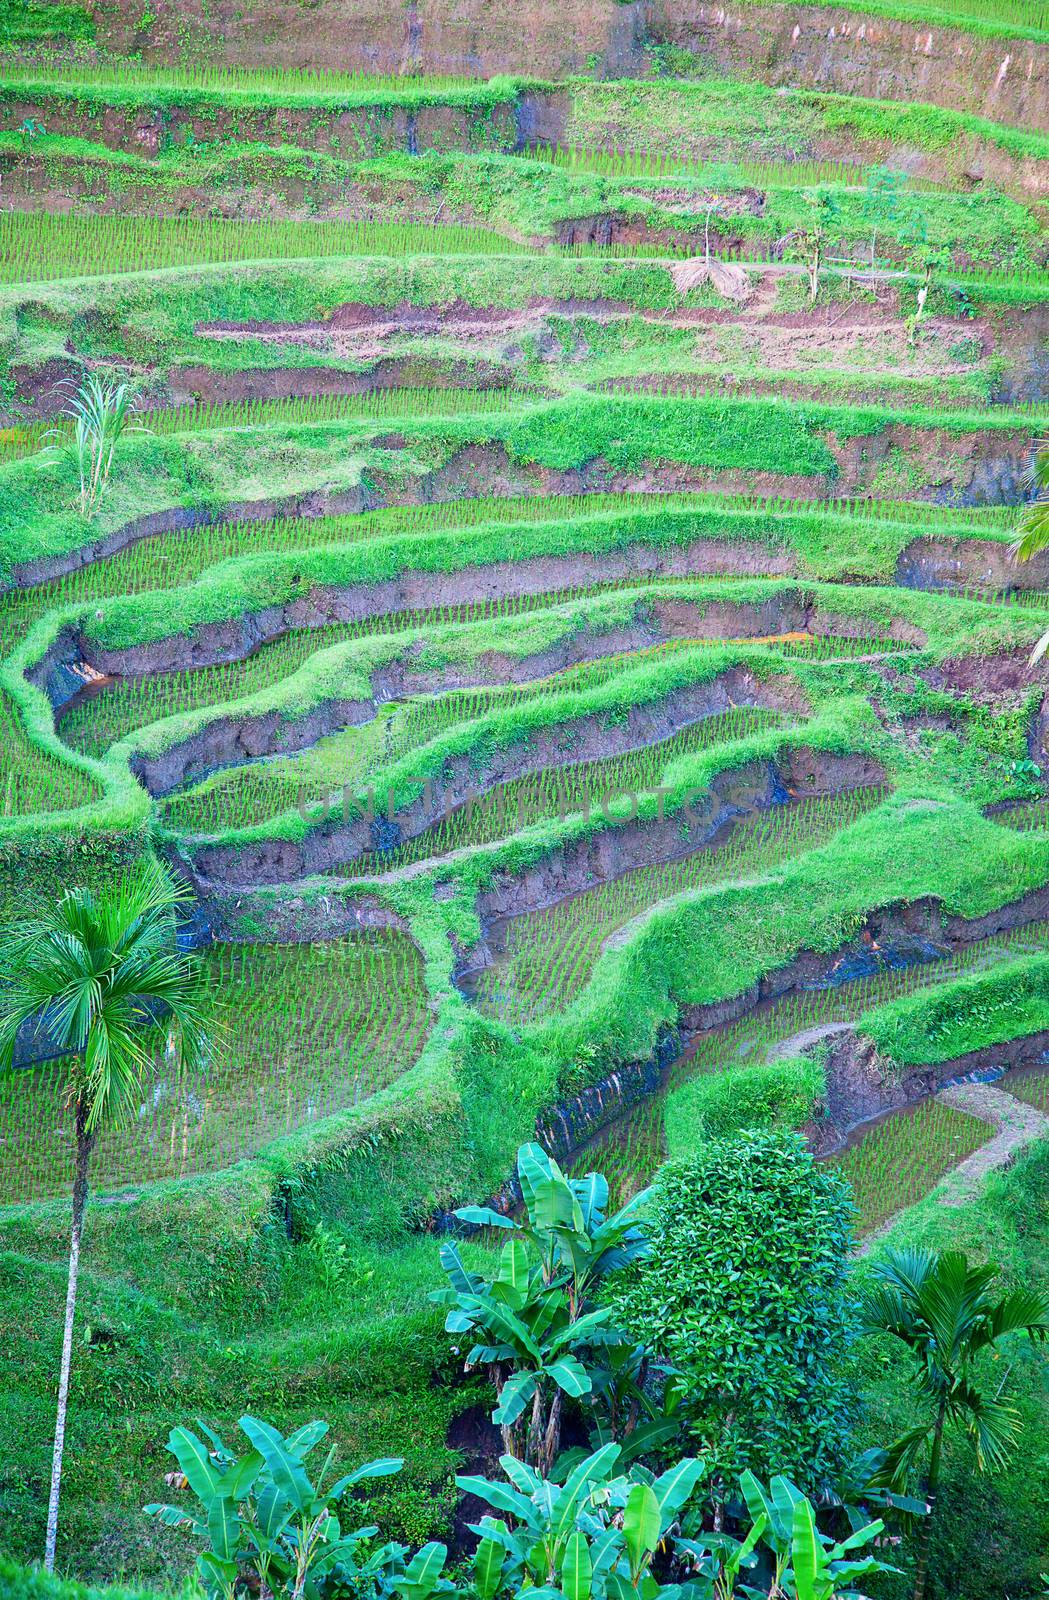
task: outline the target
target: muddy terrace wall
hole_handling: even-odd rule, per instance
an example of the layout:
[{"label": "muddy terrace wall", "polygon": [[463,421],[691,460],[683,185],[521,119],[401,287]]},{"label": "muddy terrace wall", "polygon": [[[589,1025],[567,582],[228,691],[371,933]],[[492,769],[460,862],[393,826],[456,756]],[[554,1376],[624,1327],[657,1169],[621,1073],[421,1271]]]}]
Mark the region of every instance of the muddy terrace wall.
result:
[{"label": "muddy terrace wall", "polygon": [[[335,805],[325,819],[299,842],[274,839],[243,846],[202,845],[193,852],[192,865],[196,877],[221,884],[286,881],[325,871],[375,849],[392,849],[435,828],[445,816],[466,804],[481,802],[486,795],[521,776],[642,750],[735,705],[784,705],[797,697],[778,694],[775,685],[748,683],[748,675],[741,673],[678,689],[661,700],[634,704],[623,721],[609,725],[602,715],[588,714],[531,730],[528,736],[497,750],[482,767],[474,765],[475,751],[449,759],[426,785],[423,796],[395,811],[390,796],[374,796],[371,816],[351,812],[349,806]],[[592,802],[596,814],[605,798],[598,789]],[[730,698],[728,683],[738,688],[739,700]],[[680,848],[680,820],[675,841]]]},{"label": "muddy terrace wall", "polygon": [[205,94],[166,95],[155,102],[121,104],[119,97],[108,97],[105,90],[83,90],[77,97],[57,91],[44,98],[27,97],[16,89],[0,90],[0,124],[16,128],[29,118],[45,127],[49,134],[86,139],[112,149],[153,156],[173,145],[227,142],[285,144],[337,154],[348,160],[399,152],[434,150],[514,150],[518,140],[515,100],[508,99],[491,104],[482,92],[476,104],[456,105],[397,104],[347,105],[335,94],[328,105],[213,104]]},{"label": "muddy terrace wall", "polygon": [[[1049,127],[1049,46],[1019,39],[990,38],[947,27],[927,27],[866,13],[861,6],[848,7],[733,4],[710,4],[695,0],[652,0],[646,17],[650,37],[696,53],[706,70],[733,71],[779,85],[810,87],[872,98],[922,101],[979,114],[996,121],[1032,129]],[[992,172],[979,171],[972,177],[994,177]]]},{"label": "muddy terrace wall", "polygon": [[570,0],[558,5],[542,0],[410,0],[403,6],[381,5],[375,0],[257,0],[247,9],[230,0],[158,0],[150,9],[156,19],[147,29],[138,27],[143,8],[133,0],[118,0],[115,6],[97,9],[99,42],[120,53],[140,52],[147,61],[180,61],[191,47],[204,60],[250,66],[281,66],[400,75],[422,72],[486,77],[507,72],[550,78],[586,71],[598,63],[607,76],[623,76],[642,70],[644,5],[606,0]]}]

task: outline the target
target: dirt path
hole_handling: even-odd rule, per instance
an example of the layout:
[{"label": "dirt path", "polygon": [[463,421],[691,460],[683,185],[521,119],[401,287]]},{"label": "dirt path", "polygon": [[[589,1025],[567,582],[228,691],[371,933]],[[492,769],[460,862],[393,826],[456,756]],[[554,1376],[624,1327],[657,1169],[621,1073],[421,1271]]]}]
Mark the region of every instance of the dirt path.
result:
[{"label": "dirt path", "polygon": [[988,1083],[970,1083],[952,1086],[942,1091],[938,1098],[955,1108],[992,1123],[998,1129],[993,1138],[960,1163],[941,1183],[937,1194],[942,1204],[954,1207],[963,1204],[977,1192],[988,1173],[1007,1164],[1020,1150],[1037,1138],[1049,1135],[1049,1115]]},{"label": "dirt path", "polygon": [[[977,1195],[988,1174],[1006,1165],[1025,1147],[1037,1139],[1049,1136],[1049,1115],[988,1083],[967,1083],[952,1086],[941,1091],[937,1098],[956,1109],[977,1117],[993,1125],[996,1131],[993,1137],[955,1167],[932,1192],[941,1205],[956,1208]],[[902,1213],[898,1211],[881,1226],[862,1240],[855,1253],[859,1256],[866,1255],[879,1240],[889,1233]]]},{"label": "dirt path", "polygon": [[825,1038],[849,1031],[855,1027],[854,1021],[816,1025],[800,1031],[777,1043],[768,1050],[766,1059],[769,1063],[801,1054],[811,1045]]}]

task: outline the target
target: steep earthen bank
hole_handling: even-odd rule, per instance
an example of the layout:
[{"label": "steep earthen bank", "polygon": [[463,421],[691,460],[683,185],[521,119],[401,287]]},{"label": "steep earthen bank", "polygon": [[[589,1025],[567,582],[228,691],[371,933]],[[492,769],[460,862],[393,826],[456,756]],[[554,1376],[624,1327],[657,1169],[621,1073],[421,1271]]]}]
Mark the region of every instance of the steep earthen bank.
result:
[{"label": "steep earthen bank", "polygon": [[654,745],[693,725],[738,705],[797,708],[800,698],[788,682],[781,691],[774,680],[767,685],[741,670],[710,682],[681,688],[659,701],[632,706],[623,720],[614,721],[589,714],[533,731],[528,737],[493,751],[481,765],[472,752],[448,760],[418,800],[395,811],[386,812],[380,795],[375,816],[361,815],[358,807],[333,806],[302,839],[293,840],[270,839],[238,846],[186,840],[186,864],[202,892],[244,884],[284,882],[327,871],[377,850],[392,850],[430,830],[467,801],[477,802],[494,789],[523,775],[611,757]]},{"label": "steep earthen bank", "polygon": [[[788,87],[805,87],[883,100],[920,101],[972,113],[1019,128],[1049,127],[1049,45],[1019,38],[998,37],[869,14],[862,6],[721,4],[698,0],[651,0],[646,22],[651,38],[693,53],[706,71],[728,73]],[[1036,196],[1049,193],[1049,175],[1036,159],[1019,157],[979,139],[961,137],[950,154],[956,176],[1017,186]],[[921,170],[922,151],[915,151],[917,170]]]}]

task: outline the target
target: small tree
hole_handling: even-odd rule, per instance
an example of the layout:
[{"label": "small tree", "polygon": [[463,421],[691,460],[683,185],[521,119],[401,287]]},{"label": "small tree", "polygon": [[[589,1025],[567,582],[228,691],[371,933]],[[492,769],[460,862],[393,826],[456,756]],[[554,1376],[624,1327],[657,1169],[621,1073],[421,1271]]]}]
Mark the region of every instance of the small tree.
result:
[{"label": "small tree", "polygon": [[906,182],[906,173],[881,165],[868,169],[862,207],[865,217],[871,222],[870,266],[874,269],[876,257],[876,244],[879,228],[894,222],[899,214],[901,191]]},{"label": "small tree", "polygon": [[134,392],[129,384],[101,380],[93,374],[87,376],[60,413],[72,426],[72,437],[63,429],[51,430],[58,443],[51,448],[55,454],[71,456],[78,475],[80,510],[85,519],[91,520],[97,511],[109,482],[117,445],[131,426]]},{"label": "small tree", "polygon": [[912,1358],[912,1376],[927,1419],[902,1437],[889,1452],[886,1481],[900,1484],[928,1451],[926,1478],[927,1515],[920,1530],[913,1600],[922,1600],[926,1584],[930,1538],[938,1493],[943,1435],[948,1424],[964,1429],[972,1444],[979,1470],[1000,1468],[1009,1455],[1021,1423],[1015,1407],[979,1387],[978,1358],[1010,1334],[1021,1332],[1042,1339],[1049,1333],[1049,1298],[1021,1289],[999,1297],[991,1291],[999,1274],[995,1265],[970,1266],[963,1252],[892,1251],[872,1268],[874,1281],[866,1299],[864,1318],[867,1332],[889,1334],[905,1346]]},{"label": "small tree", "polygon": [[804,260],[807,266],[809,285],[809,304],[814,305],[818,297],[825,252],[827,233],[839,210],[838,203],[833,191],[823,187],[815,187],[803,190],[803,199],[808,211],[807,223],[800,233]]},{"label": "small tree", "polygon": [[[549,1474],[559,1451],[563,1397],[581,1398],[593,1394],[594,1380],[584,1361],[594,1343],[614,1345],[623,1338],[612,1326],[609,1309],[595,1307],[590,1298],[597,1284],[609,1273],[646,1254],[649,1244],[637,1220],[648,1199],[647,1191],[636,1196],[616,1215],[607,1219],[608,1184],[598,1173],[570,1181],[540,1146],[528,1143],[518,1152],[518,1173],[528,1218],[523,1224],[485,1207],[465,1207],[455,1215],[468,1224],[498,1228],[509,1233],[493,1280],[467,1271],[454,1242],[441,1247],[440,1259],[450,1284],[430,1297],[449,1308],[444,1327],[453,1335],[470,1334],[477,1340],[467,1356],[467,1368],[483,1364],[491,1369],[499,1400],[492,1418],[501,1427],[507,1452]],[[527,1408],[529,1419],[522,1438],[521,1420]]]},{"label": "small tree", "polygon": [[70,1255],[45,1551],[46,1571],[54,1569],[59,1503],[81,1241],[88,1191],[89,1162],[99,1129],[107,1123],[119,1125],[134,1114],[157,1059],[154,1047],[157,1016],[165,1012],[169,1055],[196,1063],[202,1058],[204,1032],[197,967],[175,949],[174,912],[181,895],[163,869],[151,861],[100,898],[82,889],[71,890],[41,917],[0,931],[0,1069],[11,1069],[17,1038],[25,1025],[38,1026],[62,1058],[66,1108],[73,1114],[75,1149]]},{"label": "small tree", "polygon": [[706,1461],[714,1501],[723,1501],[735,1480],[748,1468],[762,1476],[785,1471],[803,1486],[823,1486],[844,1458],[851,1407],[843,1363],[854,1321],[847,1280],[852,1209],[846,1184],[828,1168],[816,1164],[801,1138],[792,1134],[752,1131],[704,1144],[694,1156],[666,1164],[655,1183],[650,1252],[611,1288],[609,1299],[625,1329],[679,1374],[682,1416]]}]

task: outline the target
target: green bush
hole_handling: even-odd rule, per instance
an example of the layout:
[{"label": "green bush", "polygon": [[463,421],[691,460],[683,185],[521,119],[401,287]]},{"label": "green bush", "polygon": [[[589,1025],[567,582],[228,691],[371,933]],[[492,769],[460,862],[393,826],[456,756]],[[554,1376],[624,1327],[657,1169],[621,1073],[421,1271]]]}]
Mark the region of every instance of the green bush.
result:
[{"label": "green bush", "polygon": [[657,1175],[651,1256],[636,1265],[614,1295],[616,1320],[680,1373],[687,1387],[686,1414],[697,1453],[704,1455],[714,1493],[749,1468],[761,1477],[781,1471],[803,1486],[817,1488],[833,1476],[847,1449],[852,1407],[843,1368],[855,1324],[847,1284],[851,1208],[847,1188],[833,1172],[817,1164],[798,1135],[769,1131],[752,1131],[705,1144],[691,1159],[669,1162]]},{"label": "green bush", "polygon": [[749,1129],[796,1129],[812,1117],[825,1090],[825,1076],[821,1062],[802,1056],[691,1079],[669,1097],[665,1115],[666,1140],[670,1158],[686,1156],[707,1139],[720,1138]]}]

